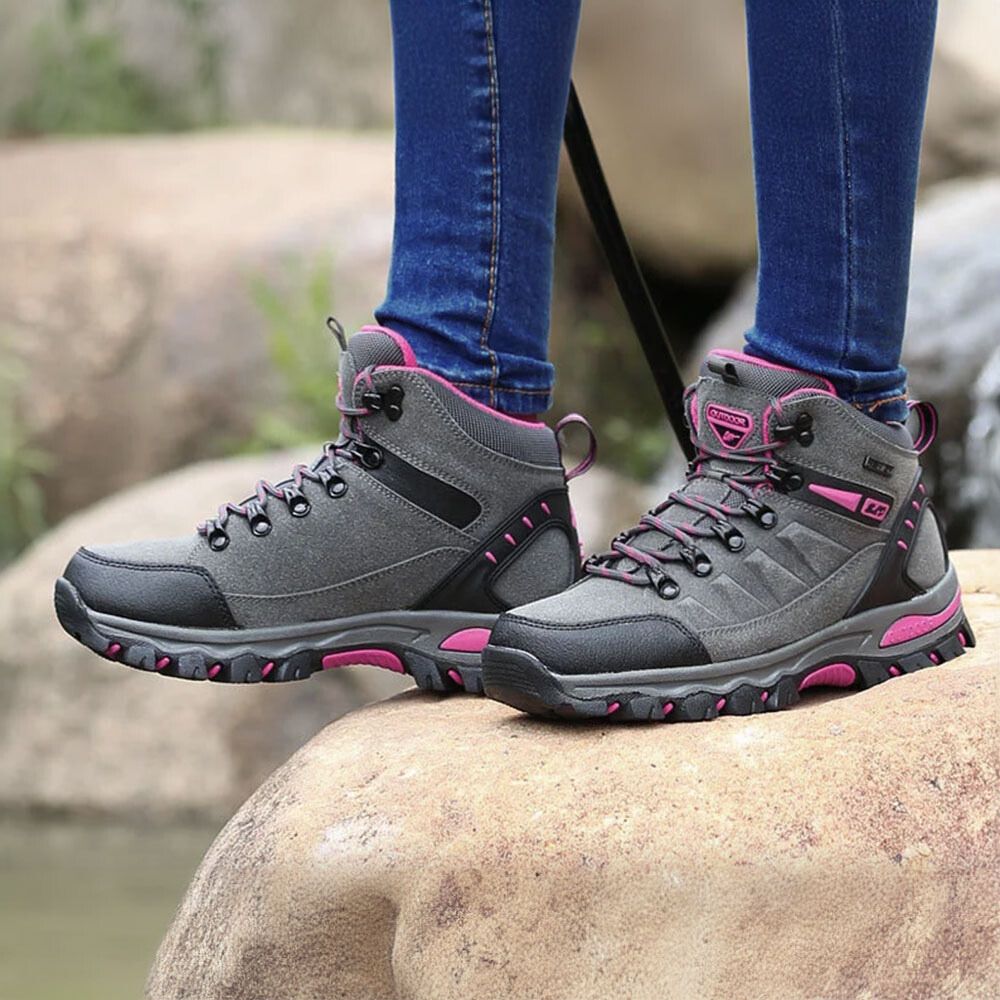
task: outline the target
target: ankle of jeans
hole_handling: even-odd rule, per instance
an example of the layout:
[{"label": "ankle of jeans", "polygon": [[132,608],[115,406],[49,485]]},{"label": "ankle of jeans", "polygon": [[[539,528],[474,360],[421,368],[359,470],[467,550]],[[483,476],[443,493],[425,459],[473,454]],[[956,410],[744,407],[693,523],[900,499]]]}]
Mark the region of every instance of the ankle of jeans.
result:
[{"label": "ankle of jeans", "polygon": [[545,412],[551,405],[551,389],[526,389],[502,386],[492,387],[490,385],[450,378],[447,374],[442,374],[457,388],[476,401],[505,414],[521,418],[535,417]]}]

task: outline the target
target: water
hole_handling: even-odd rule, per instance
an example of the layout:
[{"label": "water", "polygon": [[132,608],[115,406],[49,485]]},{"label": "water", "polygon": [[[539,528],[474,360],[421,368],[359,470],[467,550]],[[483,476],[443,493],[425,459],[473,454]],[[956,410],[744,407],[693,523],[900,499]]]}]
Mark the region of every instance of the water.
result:
[{"label": "water", "polygon": [[195,870],[216,831],[200,827],[174,828],[134,828],[83,823],[34,823],[0,820],[0,1000],[138,1000],[156,949]]}]

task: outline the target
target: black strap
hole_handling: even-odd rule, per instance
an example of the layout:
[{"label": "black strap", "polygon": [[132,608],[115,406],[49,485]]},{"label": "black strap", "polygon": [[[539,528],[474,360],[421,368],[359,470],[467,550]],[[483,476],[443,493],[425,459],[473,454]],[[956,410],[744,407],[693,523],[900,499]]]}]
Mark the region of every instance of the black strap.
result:
[{"label": "black strap", "polygon": [[684,381],[666,332],[622,225],[616,209],[574,85],[571,84],[564,131],[564,138],[572,167],[595,232],[608,261],[615,282],[653,375],[670,423],[684,453],[690,460],[695,454],[686,425],[683,403]]}]

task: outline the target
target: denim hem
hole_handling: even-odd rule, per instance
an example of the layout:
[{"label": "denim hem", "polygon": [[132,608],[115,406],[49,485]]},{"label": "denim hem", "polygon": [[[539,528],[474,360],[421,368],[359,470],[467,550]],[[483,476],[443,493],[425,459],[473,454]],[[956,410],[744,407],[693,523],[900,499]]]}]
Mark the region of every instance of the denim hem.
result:
[{"label": "denim hem", "polygon": [[550,408],[552,400],[552,390],[547,388],[531,389],[524,389],[479,383],[452,381],[453,385],[478,402],[508,414],[519,416],[528,416],[542,413]]}]

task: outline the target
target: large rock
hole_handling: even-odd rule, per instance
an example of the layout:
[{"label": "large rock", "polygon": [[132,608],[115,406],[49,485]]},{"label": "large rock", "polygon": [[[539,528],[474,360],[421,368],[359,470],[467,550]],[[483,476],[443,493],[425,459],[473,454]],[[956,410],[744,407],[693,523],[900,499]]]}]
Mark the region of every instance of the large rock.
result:
[{"label": "large rock", "polygon": [[[924,464],[936,486],[935,504],[945,515],[952,545],[1000,546],[1000,497],[997,485],[1000,478],[1000,307],[1000,178],[960,181],[937,187],[918,209],[915,222],[910,291],[903,361],[909,371],[911,396],[933,401],[940,415],[938,443],[924,456]],[[713,347],[738,348],[753,320],[756,297],[754,284],[749,280],[701,338],[693,357],[699,360]]]},{"label": "large rock", "polygon": [[998,837],[999,553],[960,553],[967,605],[981,645],[960,660],[848,697],[811,698],[786,713],[687,725],[558,725],[538,722],[490,701],[407,695],[352,714],[324,731],[272,776],[223,830],[202,865],[159,952],[148,986],[149,1000],[201,997],[259,998],[524,997],[569,1000],[625,995],[634,1000],[855,997],[985,1000],[1000,994],[1000,841]]},{"label": "large rock", "polygon": [[[391,136],[257,132],[0,144],[0,357],[5,365],[15,358],[26,372],[17,402],[25,435],[50,458],[52,472],[41,482],[51,522],[125,486],[197,459],[217,455],[253,432],[259,414],[284,396],[268,357],[268,326],[251,293],[255,280],[286,288],[293,311],[309,312],[291,269],[298,263],[306,272],[327,261],[334,307],[347,327],[366,321],[383,294],[391,239],[393,158]],[[335,357],[330,349],[331,434],[334,426]],[[324,316],[318,313],[313,320],[321,332]]]},{"label": "large rock", "polygon": [[[296,462],[318,454],[316,446],[299,454],[283,453],[199,464],[117,495],[72,518],[45,537],[0,576],[0,807],[0,811],[107,815],[131,819],[224,818],[264,777],[323,726],[352,708],[407,688],[409,680],[371,668],[352,668],[299,683],[235,686],[164,679],[103,661],[69,638],[56,622],[52,604],[52,583],[80,544],[186,533],[224,501],[245,498],[258,478],[282,479]],[[621,479],[599,469],[573,482],[573,498],[584,537],[592,547],[636,516],[628,498],[640,495]]]}]

